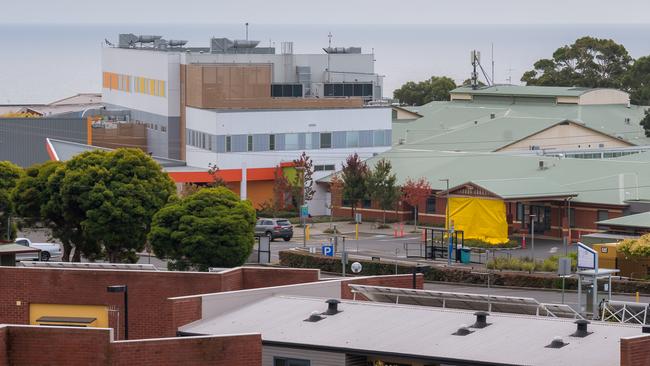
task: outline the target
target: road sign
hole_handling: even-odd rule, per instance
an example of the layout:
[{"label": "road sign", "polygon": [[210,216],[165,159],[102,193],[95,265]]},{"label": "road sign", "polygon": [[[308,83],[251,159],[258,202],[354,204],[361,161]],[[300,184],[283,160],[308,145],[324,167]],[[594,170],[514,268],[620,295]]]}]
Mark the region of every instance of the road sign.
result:
[{"label": "road sign", "polygon": [[309,214],[308,209],[308,205],[302,205],[300,208],[300,215],[303,219],[304,218],[308,217]]},{"label": "road sign", "polygon": [[560,257],[558,261],[558,275],[563,276],[565,276],[571,274],[571,259],[567,257]]},{"label": "road sign", "polygon": [[330,245],[324,245],[321,247],[322,253],[323,255],[328,256],[333,256],[334,254],[334,246]]},{"label": "road sign", "polygon": [[597,253],[596,251],[580,242],[577,242],[577,267],[581,269],[597,269]]}]

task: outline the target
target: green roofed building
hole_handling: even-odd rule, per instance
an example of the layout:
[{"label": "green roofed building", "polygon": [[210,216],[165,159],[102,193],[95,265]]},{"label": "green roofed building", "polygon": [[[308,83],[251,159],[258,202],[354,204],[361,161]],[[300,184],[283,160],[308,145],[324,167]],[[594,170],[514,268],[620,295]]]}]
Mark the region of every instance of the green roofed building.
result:
[{"label": "green roofed building", "polygon": [[[650,140],[639,123],[647,107],[629,105],[628,94],[617,90],[557,87],[492,86],[480,88],[460,87],[451,92],[451,101],[430,103],[422,106],[405,108],[423,117],[393,121],[393,148],[367,161],[371,167],[381,158],[389,159],[401,185],[408,179],[426,178],[432,186],[432,194],[418,205],[419,222],[441,225],[445,223],[446,199],[446,178],[450,183],[450,197],[469,197],[503,201],[510,234],[518,232],[530,232],[532,219],[537,234],[560,238],[569,234],[575,240],[581,235],[598,231],[597,222],[616,218],[639,210],[650,210],[650,205],[635,204],[635,211],[630,210],[630,204],[650,199],[650,151]],[[350,209],[342,206],[339,191],[332,189],[332,200],[335,216],[349,215]],[[360,211],[366,218],[379,217],[382,213],[374,203],[366,202]],[[399,219],[411,219],[413,210],[404,204],[392,212]],[[327,177],[319,182],[327,184]]]}]

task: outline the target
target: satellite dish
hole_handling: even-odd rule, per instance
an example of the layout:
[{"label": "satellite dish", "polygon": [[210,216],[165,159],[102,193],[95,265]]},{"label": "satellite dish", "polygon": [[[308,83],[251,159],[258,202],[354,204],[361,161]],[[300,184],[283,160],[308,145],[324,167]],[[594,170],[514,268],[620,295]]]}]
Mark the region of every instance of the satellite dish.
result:
[{"label": "satellite dish", "polygon": [[360,273],[362,269],[362,267],[361,263],[357,262],[355,262],[351,264],[351,269],[353,273]]}]

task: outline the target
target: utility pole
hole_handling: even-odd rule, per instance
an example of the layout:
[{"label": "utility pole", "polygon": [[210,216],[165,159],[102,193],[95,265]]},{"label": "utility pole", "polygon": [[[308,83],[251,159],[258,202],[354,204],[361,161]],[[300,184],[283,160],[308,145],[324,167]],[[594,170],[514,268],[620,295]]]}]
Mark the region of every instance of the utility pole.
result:
[{"label": "utility pole", "polygon": [[531,220],[531,256],[533,264],[534,266],[535,262],[535,258],[534,233],[534,227],[536,215],[535,214],[531,214],[530,216]]}]

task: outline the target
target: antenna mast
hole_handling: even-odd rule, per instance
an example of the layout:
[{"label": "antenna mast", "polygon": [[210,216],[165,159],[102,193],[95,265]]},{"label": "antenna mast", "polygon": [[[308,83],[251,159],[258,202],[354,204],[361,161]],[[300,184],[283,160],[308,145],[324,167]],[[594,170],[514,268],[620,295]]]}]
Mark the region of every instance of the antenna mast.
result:
[{"label": "antenna mast", "polygon": [[492,41],[491,46],[491,79],[493,84],[495,83],[494,68],[495,70],[494,53],[494,44]]},{"label": "antenna mast", "polygon": [[473,69],[471,76],[471,85],[473,89],[477,89],[479,85],[479,77],[477,67],[480,69],[487,82],[488,87],[493,85],[493,84],[480,62],[480,52],[476,50],[472,50],[470,54],[471,58],[471,62]]},{"label": "antenna mast", "polygon": [[246,31],[246,38],[247,42],[249,38],[249,31],[248,33],[249,27],[249,23],[247,22],[245,23]]},{"label": "antenna mast", "polygon": [[331,80],[330,74],[331,76],[330,69],[330,56],[332,44],[332,35],[330,31],[328,34],[328,43],[327,62],[327,74],[328,82],[332,81]]}]

